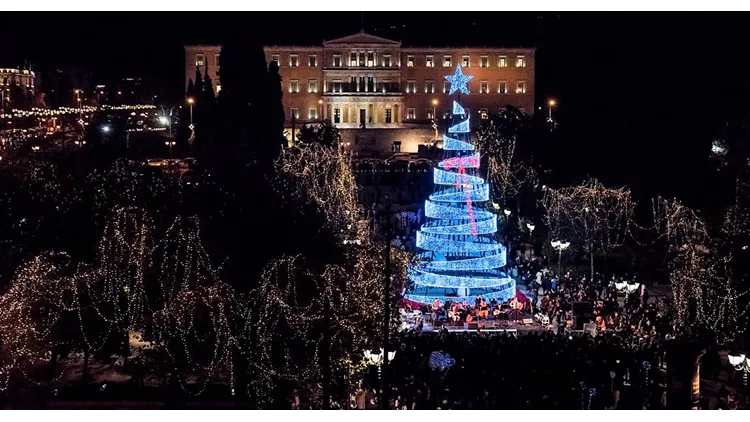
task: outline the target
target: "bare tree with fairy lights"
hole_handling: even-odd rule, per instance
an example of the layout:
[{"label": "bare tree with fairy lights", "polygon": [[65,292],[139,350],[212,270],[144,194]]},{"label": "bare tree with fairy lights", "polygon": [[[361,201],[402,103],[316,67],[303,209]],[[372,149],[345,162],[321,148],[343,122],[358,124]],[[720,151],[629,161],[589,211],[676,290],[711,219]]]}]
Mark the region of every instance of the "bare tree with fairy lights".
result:
[{"label": "bare tree with fairy lights", "polygon": [[544,211],[545,221],[550,230],[551,240],[567,240],[576,243],[590,259],[591,282],[594,278],[594,254],[599,253],[606,253],[615,247],[622,245],[629,232],[636,203],[631,196],[630,190],[626,188],[607,188],[594,178],[579,186],[555,189],[547,188],[541,201]]}]

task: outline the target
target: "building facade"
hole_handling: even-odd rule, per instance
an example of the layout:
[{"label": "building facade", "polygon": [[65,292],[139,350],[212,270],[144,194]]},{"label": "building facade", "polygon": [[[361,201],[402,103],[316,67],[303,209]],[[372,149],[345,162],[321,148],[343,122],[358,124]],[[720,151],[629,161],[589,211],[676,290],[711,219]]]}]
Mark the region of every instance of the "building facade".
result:
[{"label": "building facade", "polygon": [[[362,32],[326,42],[319,46],[268,46],[264,48],[267,62],[278,61],[282,79],[283,97],[287,128],[316,123],[328,118],[341,129],[345,143],[355,151],[370,156],[380,156],[395,152],[417,153],[420,145],[432,143],[444,130],[445,122],[450,116],[451,104],[444,75],[453,74],[458,63],[466,74],[474,77],[469,84],[470,95],[462,97],[461,102],[475,122],[485,117],[488,113],[511,105],[531,114],[534,110],[534,48],[468,47],[407,47],[398,42]],[[186,47],[185,83],[195,75],[196,66],[204,73],[206,65],[210,75],[217,75],[220,68],[220,45],[196,45]],[[214,76],[214,90],[220,91],[220,79]]]}]

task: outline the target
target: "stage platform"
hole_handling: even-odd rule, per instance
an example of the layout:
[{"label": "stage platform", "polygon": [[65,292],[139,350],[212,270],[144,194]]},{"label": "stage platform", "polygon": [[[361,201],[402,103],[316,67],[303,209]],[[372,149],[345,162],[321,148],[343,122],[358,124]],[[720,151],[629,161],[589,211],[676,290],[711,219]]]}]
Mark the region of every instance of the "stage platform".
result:
[{"label": "stage platform", "polygon": [[[444,329],[449,332],[492,333],[500,333],[504,332],[509,334],[520,333],[543,332],[548,331],[557,332],[557,325],[545,325],[536,320],[529,315],[521,315],[517,320],[490,319],[477,322],[467,323],[453,323],[441,321],[436,324],[428,319],[422,321],[422,332],[438,332]],[[408,319],[402,322],[400,330],[417,329],[419,321],[414,319]]]}]

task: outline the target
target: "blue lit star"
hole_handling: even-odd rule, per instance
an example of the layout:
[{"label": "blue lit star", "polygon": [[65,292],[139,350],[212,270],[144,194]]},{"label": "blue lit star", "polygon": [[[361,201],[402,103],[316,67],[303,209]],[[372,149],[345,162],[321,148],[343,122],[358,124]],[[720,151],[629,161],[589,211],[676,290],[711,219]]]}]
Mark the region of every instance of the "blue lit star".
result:
[{"label": "blue lit star", "polygon": [[458,90],[468,95],[469,91],[466,85],[473,77],[473,76],[464,75],[462,72],[461,66],[457,65],[455,74],[453,75],[444,76],[445,79],[451,83],[449,95],[453,93]]}]

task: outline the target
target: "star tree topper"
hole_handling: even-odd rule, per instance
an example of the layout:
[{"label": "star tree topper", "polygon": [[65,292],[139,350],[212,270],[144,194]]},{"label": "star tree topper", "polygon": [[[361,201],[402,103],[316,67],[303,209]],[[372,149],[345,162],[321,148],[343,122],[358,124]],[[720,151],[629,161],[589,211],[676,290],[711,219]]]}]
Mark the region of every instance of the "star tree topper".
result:
[{"label": "star tree topper", "polygon": [[469,91],[466,85],[473,77],[473,76],[464,75],[460,64],[457,64],[455,75],[448,75],[443,77],[451,83],[449,95],[453,94],[457,90],[468,95]]}]

